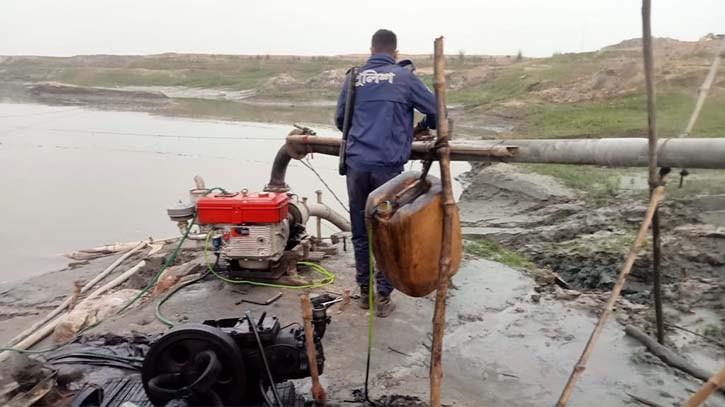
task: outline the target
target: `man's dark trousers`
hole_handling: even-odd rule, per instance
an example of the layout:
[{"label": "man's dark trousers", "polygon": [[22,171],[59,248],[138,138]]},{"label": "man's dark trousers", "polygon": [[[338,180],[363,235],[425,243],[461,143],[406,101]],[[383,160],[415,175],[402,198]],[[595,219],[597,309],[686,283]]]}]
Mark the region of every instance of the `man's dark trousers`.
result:
[{"label": "man's dark trousers", "polygon": [[[369,284],[369,249],[367,231],[365,220],[365,206],[369,193],[401,173],[396,169],[387,169],[369,172],[354,169],[347,166],[347,185],[352,231],[352,237],[356,267],[356,280],[359,286],[366,288]],[[387,296],[394,290],[381,272],[377,271],[375,275],[376,288],[378,293]]]}]

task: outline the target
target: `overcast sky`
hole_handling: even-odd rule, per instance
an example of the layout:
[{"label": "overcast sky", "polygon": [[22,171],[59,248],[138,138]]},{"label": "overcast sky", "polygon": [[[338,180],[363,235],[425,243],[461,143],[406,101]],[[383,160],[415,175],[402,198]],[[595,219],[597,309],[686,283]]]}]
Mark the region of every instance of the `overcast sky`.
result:
[{"label": "overcast sky", "polygon": [[[440,1],[418,0],[351,1],[335,0],[0,0],[0,55],[146,54],[168,52],[251,54],[339,54],[368,52],[370,34],[378,28],[390,28],[398,34],[400,52],[406,53],[431,53],[433,37],[443,34],[446,38],[446,53],[454,53],[463,50],[468,54],[512,54],[521,49],[526,56],[547,56],[553,53],[591,50],[641,35],[640,0],[444,0]],[[708,32],[725,33],[725,0],[653,0],[653,35],[694,41]]]}]

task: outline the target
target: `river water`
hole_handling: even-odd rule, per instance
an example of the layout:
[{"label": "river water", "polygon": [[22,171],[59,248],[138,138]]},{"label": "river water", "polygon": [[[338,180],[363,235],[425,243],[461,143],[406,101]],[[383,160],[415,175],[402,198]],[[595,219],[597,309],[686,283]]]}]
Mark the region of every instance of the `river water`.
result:
[{"label": "river water", "polygon": [[[200,120],[159,116],[143,113],[94,110],[82,107],[0,103],[0,269],[0,282],[15,280],[62,268],[69,262],[62,253],[111,243],[178,236],[178,229],[166,216],[166,208],[186,196],[196,174],[202,175],[208,187],[219,186],[231,190],[261,190],[268,179],[273,158],[292,126],[284,124]],[[292,161],[287,176],[287,181],[297,195],[315,198],[314,190],[324,190],[324,201],[338,211],[344,211],[313,173],[296,161]],[[343,201],[347,201],[345,179],[337,174],[337,158],[316,154],[311,163]],[[470,168],[468,163],[453,163],[452,170],[454,177]],[[330,128],[317,127],[320,134],[338,134]],[[459,197],[461,185],[454,181],[454,193]]]}]

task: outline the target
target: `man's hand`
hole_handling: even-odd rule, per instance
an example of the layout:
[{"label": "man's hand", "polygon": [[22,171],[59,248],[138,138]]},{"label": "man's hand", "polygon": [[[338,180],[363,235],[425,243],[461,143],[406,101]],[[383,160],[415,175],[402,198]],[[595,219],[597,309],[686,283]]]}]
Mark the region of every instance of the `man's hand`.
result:
[{"label": "man's hand", "polygon": [[422,120],[418,122],[414,129],[413,133],[413,137],[414,141],[428,141],[433,139],[434,137],[430,132],[429,128],[427,126],[425,117]]}]

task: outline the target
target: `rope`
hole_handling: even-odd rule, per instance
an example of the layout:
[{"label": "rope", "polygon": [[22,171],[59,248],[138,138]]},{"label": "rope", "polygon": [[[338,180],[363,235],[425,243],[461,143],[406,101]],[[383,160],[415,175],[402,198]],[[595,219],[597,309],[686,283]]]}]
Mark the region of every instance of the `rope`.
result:
[{"label": "rope", "polygon": [[340,205],[346,212],[351,213],[347,207],[334,191],[312,165],[308,156],[306,159],[307,162],[300,160],[298,161],[301,163],[315,174],[320,181],[325,187],[333,196]]}]

